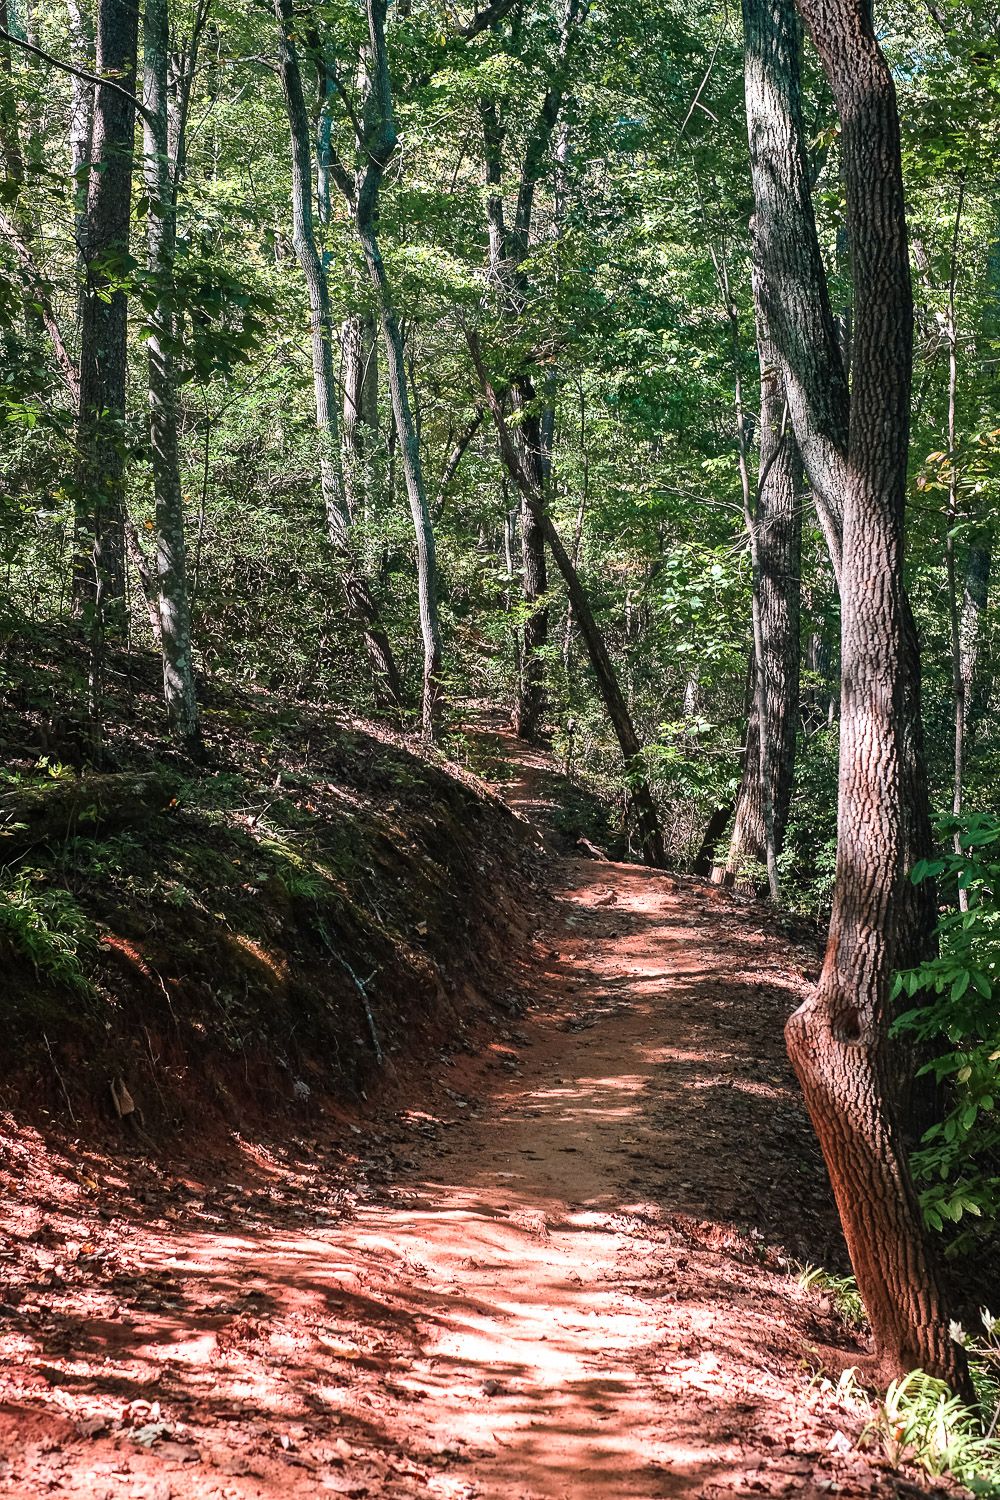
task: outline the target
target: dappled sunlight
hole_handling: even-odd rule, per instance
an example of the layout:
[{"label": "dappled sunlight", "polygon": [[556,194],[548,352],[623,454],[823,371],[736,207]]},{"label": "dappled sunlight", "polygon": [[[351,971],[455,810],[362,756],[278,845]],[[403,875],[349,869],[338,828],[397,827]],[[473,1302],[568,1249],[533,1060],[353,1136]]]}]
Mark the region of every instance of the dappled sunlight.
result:
[{"label": "dappled sunlight", "polygon": [[[382,1187],[353,1198],[331,1180],[331,1157],[300,1142],[294,1151],[237,1136],[233,1180],[211,1186],[195,1173],[184,1179],[179,1206],[119,1238],[120,1249],[88,1288],[86,1317],[54,1291],[46,1317],[0,1342],[10,1370],[3,1393],[9,1411],[57,1411],[84,1433],[111,1433],[162,1424],[148,1450],[129,1439],[131,1472],[154,1475],[168,1455],[189,1475],[218,1470],[235,1500],[323,1493],[438,1496],[440,1500],[637,1500],[743,1491],[752,1431],[796,1422],[801,1334],[790,1330],[787,1255],[828,1263],[824,1210],[807,1224],[808,1245],[783,1242],[789,1195],[805,1199],[800,1158],[804,1119],[784,1060],[774,1060],[788,981],[734,973],[735,927],[692,956],[693,905],[648,871],[578,866],[575,889],[561,898],[536,1013],[498,1034],[479,1062],[451,1068],[438,1100],[399,1112],[391,1134],[406,1162]],[[355,1127],[335,1160],[363,1168],[372,1147]],[[64,1250],[37,1246],[39,1273],[56,1276]]]}]

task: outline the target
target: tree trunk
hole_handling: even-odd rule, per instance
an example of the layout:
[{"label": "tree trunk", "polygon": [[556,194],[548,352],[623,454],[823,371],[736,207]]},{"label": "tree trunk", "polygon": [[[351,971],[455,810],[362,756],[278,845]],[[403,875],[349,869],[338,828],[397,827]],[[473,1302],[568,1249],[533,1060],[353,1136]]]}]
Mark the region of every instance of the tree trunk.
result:
[{"label": "tree trunk", "polygon": [[[44,286],[43,278],[38,275],[33,252],[34,224],[26,213],[23,198],[19,197],[25,185],[25,157],[21,139],[21,122],[19,118],[17,85],[15,80],[9,43],[3,39],[0,43],[0,146],[7,180],[14,192],[8,218],[14,235],[8,234],[13,244],[15,235],[23,250],[15,244],[26,285],[26,293],[23,300],[24,330],[29,340],[46,322],[44,305],[40,312],[35,288]],[[0,0],[0,27],[9,32],[11,18],[9,0]],[[30,137],[33,125],[29,120],[27,129]],[[47,294],[43,291],[44,302],[50,301]]]},{"label": "tree trunk", "polygon": [[[791,420],[838,582],[843,538],[843,503],[851,476],[847,435],[854,417],[815,224],[802,125],[800,75],[801,29],[791,0],[744,0],[747,108],[754,201],[752,252],[762,303],[785,382]],[[918,640],[905,588],[902,599],[907,665],[901,709],[905,763],[903,782],[907,801],[905,866],[909,869],[932,853],[933,841],[924,773]],[[931,951],[936,910],[932,881],[907,883],[900,897],[902,910],[898,930],[900,967],[916,966]]]},{"label": "tree trunk", "polygon": [[989,527],[983,527],[974,534],[967,550],[960,626],[961,668],[964,688],[963,698],[966,715],[966,738],[971,739],[986,710],[985,674],[981,671],[979,659],[988,603],[992,555],[992,535]]},{"label": "tree trunk", "polygon": [[802,126],[800,72],[801,31],[792,0],[743,0],[746,105],[754,202],[752,245],[754,265],[759,277],[759,304],[777,355],[797,444],[814,493],[820,521],[837,577],[840,570],[843,495],[847,478],[848,388],[818,240]]},{"label": "tree trunk", "polygon": [[376,332],[373,319],[369,314],[353,313],[344,322],[341,332],[342,381],[343,385],[343,459],[345,499],[349,515],[354,519],[363,507],[367,485],[366,467],[371,461],[371,445],[377,430],[378,365]]},{"label": "tree trunk", "polygon": [[171,729],[182,745],[196,752],[200,746],[199,720],[192,654],[190,605],[187,585],[184,513],[178,444],[178,421],[174,356],[173,274],[176,239],[176,204],[169,155],[168,130],[168,63],[169,29],[167,0],[144,0],[144,173],[148,201],[147,232],[149,263],[159,297],[150,319],[147,345],[151,459],[155,508],[157,599],[165,700]]},{"label": "tree trunk", "polygon": [[[74,215],[78,270],[83,270],[86,258],[87,205],[94,120],[94,86],[75,75],[72,79],[71,110],[69,132],[71,173],[73,181]],[[71,56],[73,63],[83,70],[92,71],[94,63],[94,39],[92,18],[86,0],[67,0]]]},{"label": "tree trunk", "polygon": [[[951,247],[946,332],[949,354],[949,371],[947,417],[948,501],[945,548],[952,658],[953,740],[953,781],[952,814],[957,819],[962,816],[963,806],[967,712],[961,631],[961,604],[959,596],[955,530],[960,519],[957,435],[958,345],[957,299],[958,252],[965,192],[964,173],[959,183]],[[960,885],[958,893],[960,911],[968,911],[968,891]],[[956,828],[953,835],[953,849],[958,856],[962,853],[960,831]]]},{"label": "tree trunk", "polygon": [[[548,642],[549,612],[545,599],[548,583],[543,529],[530,505],[522,496],[521,521],[523,596],[527,611],[522,630],[520,687],[514,718],[514,729],[519,738],[530,742],[538,738],[546,706],[544,650]],[[550,463],[539,416],[530,408],[536,394],[530,380],[523,377],[515,386],[515,404],[524,414],[518,430],[523,462],[539,495],[545,497],[547,493]]]},{"label": "tree trunk", "polygon": [[[789,812],[794,772],[799,703],[801,556],[801,464],[793,435],[787,430],[788,404],[767,320],[758,273],[753,280],[761,385],[758,483],[755,512],[750,521],[756,625],[751,670],[753,687],[744,761],[727,864],[729,878],[738,881],[740,868],[749,860],[759,865],[768,863],[770,844],[775,858],[780,853]],[[768,742],[762,748],[760,707],[762,697]]]},{"label": "tree trunk", "polygon": [[[587,0],[566,0],[561,23],[556,65],[526,141],[518,179],[513,224],[508,228],[504,212],[502,189],[502,157],[505,136],[496,99],[487,96],[480,100],[487,193],[485,203],[489,240],[490,274],[512,322],[522,317],[527,292],[522,266],[529,252],[535,194],[564,101],[572,47],[588,8]],[[514,729],[519,738],[529,741],[537,739],[546,708],[544,652],[549,636],[549,612],[544,600],[548,586],[543,531],[533,508],[522,498],[521,514],[523,599],[527,608],[521,636],[518,697],[514,713]],[[545,511],[555,414],[551,407],[540,417],[532,408],[536,390],[525,372],[514,381],[513,398],[524,419],[515,432],[522,459]],[[557,200],[557,218],[563,203]]]},{"label": "tree trunk", "polygon": [[[370,53],[370,77],[364,117],[368,128],[362,146],[365,167],[353,200],[355,226],[372,286],[386,355],[393,413],[400,446],[400,455],[415,537],[420,625],[423,647],[422,727],[425,738],[433,739],[442,692],[441,681],[442,650],[438,606],[438,588],[434,534],[426,496],[417,431],[409,398],[402,335],[376,233],[377,203],[385,170],[397,145],[385,35],[386,0],[367,0]],[[290,6],[290,0],[276,0],[280,4]]]},{"label": "tree trunk", "polygon": [[293,243],[306,285],[309,305],[315,413],[320,447],[319,466],[328,540],[336,558],[348,611],[361,630],[378,687],[392,706],[401,704],[401,688],[395,658],[367,580],[363,576],[353,552],[348,515],[338,467],[338,403],[333,360],[334,339],[327,272],[317,249],[312,207],[312,144],[298,58],[293,38],[295,25],[292,0],[274,0],[280,40],[279,65],[291,136]]},{"label": "tree trunk", "polygon": [[731,802],[714,810],[705,829],[702,840],[691,864],[691,874],[709,878],[715,865],[716,849],[734,813],[735,803]]},{"label": "tree trunk", "polygon": [[645,861],[660,869],[667,863],[655,802],[642,768],[642,747],[616,673],[586,593],[572,560],[544,507],[543,498],[535,487],[531,473],[525,466],[506,419],[501,402],[488,377],[474,333],[468,335],[470,350],[485,398],[493,416],[505,466],[525,502],[529,505],[547,543],[566,586],[572,608],[586,646],[604,704],[621,749]]},{"label": "tree trunk", "polygon": [[787,1022],[787,1043],[827,1163],[859,1288],[869,1313],[884,1376],[896,1376],[918,1366],[969,1392],[961,1348],[950,1338],[947,1308],[920,1217],[897,1118],[888,1042],[891,982],[896,961],[910,817],[906,738],[910,635],[902,572],[912,341],[912,309],[896,101],[891,75],[875,38],[866,0],[799,0],[836,100],[840,121],[855,295],[854,368],[842,554],[842,686],[837,875],[829,940],[819,988]]},{"label": "tree trunk", "polygon": [[80,396],[75,474],[76,517],[74,594],[88,619],[91,654],[88,709],[96,753],[100,753],[103,711],[105,638],[108,629],[124,629],[125,567],[125,455],[124,432],[127,373],[127,302],[125,292],[115,284],[125,267],[128,251],[134,140],[135,106],[128,96],[134,91],[138,38],[138,9],[132,0],[99,0],[96,33],[96,71],[113,78],[120,87],[99,86],[96,90],[92,144],[92,167],[88,183],[84,253],[85,275],[80,312]]},{"label": "tree trunk", "polygon": [[364,223],[359,216],[358,231],[366,265],[378,300],[379,318],[386,353],[392,408],[400,444],[400,457],[415,536],[420,625],[423,647],[422,728],[425,738],[433,740],[441,693],[442,650],[437,600],[437,576],[435,541],[424,485],[417,433],[409,400],[402,337],[377,239],[371,222]]}]

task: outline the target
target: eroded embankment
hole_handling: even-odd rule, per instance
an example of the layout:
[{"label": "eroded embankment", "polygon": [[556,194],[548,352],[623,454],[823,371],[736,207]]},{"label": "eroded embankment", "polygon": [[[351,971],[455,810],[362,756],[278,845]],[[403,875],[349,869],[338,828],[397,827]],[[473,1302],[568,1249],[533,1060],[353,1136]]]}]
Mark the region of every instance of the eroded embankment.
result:
[{"label": "eroded embankment", "polygon": [[[202,769],[159,761],[139,713],[135,735],[118,742],[111,766],[99,778],[59,765],[54,777],[38,770],[33,749],[8,754],[9,782],[0,794],[0,960],[3,964],[6,1059],[3,1102],[24,1118],[130,1138],[146,1147],[212,1127],[236,1129],[287,1120],[299,1128],[361,1098],[371,1078],[392,1082],[396,1064],[419,1065],[441,1041],[462,1047],[491,995],[503,988],[502,956],[523,941],[528,923],[524,908],[539,868],[537,837],[477,778],[370,725],[349,724],[266,696],[227,695],[207,704],[210,759]],[[115,1100],[137,1108],[119,1125]],[[22,743],[32,747],[33,726],[24,723]]]}]

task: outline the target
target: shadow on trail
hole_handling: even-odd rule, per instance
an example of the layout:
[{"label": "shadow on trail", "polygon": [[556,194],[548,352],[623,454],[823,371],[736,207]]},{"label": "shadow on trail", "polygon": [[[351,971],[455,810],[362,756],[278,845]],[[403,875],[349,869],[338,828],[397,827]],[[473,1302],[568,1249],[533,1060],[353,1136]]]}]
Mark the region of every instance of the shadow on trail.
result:
[{"label": "shadow on trail", "polygon": [[506,1075],[477,1073],[469,1086],[480,1101],[462,1117],[460,1094],[433,1139],[416,1134],[402,1146],[410,1165],[380,1199],[338,1216],[328,1204],[313,1215],[257,1192],[244,1223],[233,1209],[222,1226],[200,1223],[188,1212],[148,1233],[132,1254],[94,1271],[89,1317],[62,1315],[56,1295],[25,1323],[26,1357],[76,1411],[115,1420],[127,1402],[159,1400],[162,1415],[192,1446],[190,1476],[207,1472],[221,1430],[245,1467],[225,1480],[238,1500],[293,1494],[426,1495],[452,1500],[652,1500],[656,1496],[783,1492],[786,1477],[763,1451],[776,1424],[788,1422],[805,1339],[822,1353],[851,1340],[803,1305],[791,1327],[788,1264],[794,1259],[835,1266],[843,1254],[826,1181],[781,1041],[784,1018],[801,996],[787,974],[770,966],[758,918],[730,908],[705,913],[702,896],[641,868],[572,862],[545,939],[535,1008],[520,1020]]}]

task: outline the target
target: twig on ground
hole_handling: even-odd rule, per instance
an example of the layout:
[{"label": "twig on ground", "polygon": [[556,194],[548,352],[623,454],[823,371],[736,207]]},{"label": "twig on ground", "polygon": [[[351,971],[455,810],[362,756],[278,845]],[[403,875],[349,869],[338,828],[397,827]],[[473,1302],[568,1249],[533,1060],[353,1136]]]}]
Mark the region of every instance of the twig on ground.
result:
[{"label": "twig on ground", "polygon": [[74,1113],[66,1085],[63,1077],[57,1065],[46,1033],[43,1033],[43,1039],[56,1077],[59,1083],[71,1121],[75,1128],[79,1123]]}]

